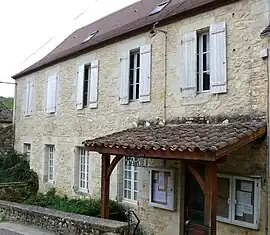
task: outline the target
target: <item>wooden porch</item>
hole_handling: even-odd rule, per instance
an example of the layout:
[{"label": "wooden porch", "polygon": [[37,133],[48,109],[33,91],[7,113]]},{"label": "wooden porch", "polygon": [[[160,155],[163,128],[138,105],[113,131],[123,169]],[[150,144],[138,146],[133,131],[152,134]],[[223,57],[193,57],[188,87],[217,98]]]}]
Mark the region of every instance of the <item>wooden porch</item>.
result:
[{"label": "wooden porch", "polygon": [[[210,227],[212,235],[216,235],[216,217],[217,195],[217,165],[225,160],[226,156],[230,155],[234,151],[263,136],[266,132],[266,127],[265,123],[257,122],[251,122],[247,123],[215,124],[183,124],[175,126],[166,126],[144,127],[129,129],[106,136],[82,142],[87,150],[97,152],[102,155],[101,197],[101,217],[109,219],[109,199],[110,177],[114,169],[121,159],[126,156],[149,158],[154,159],[181,160],[197,181],[201,188],[204,194],[204,224]],[[197,162],[204,166],[205,172],[205,178],[201,176],[197,167]],[[115,158],[111,159],[112,154]]]}]

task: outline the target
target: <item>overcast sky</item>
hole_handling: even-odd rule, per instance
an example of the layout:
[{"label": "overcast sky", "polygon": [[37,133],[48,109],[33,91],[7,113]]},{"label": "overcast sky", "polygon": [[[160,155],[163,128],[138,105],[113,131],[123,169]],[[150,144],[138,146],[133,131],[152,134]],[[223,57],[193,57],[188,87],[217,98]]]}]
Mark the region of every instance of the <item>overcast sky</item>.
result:
[{"label": "overcast sky", "polygon": [[[77,28],[90,23],[102,17],[139,0],[49,0],[9,0],[7,1],[0,1],[0,27],[1,31],[0,44],[0,67],[1,65],[0,81],[10,82],[14,82],[11,76],[28,66],[40,59],[49,52],[65,38]],[[6,85],[0,84],[0,96],[13,96],[13,85]],[[48,44],[28,59],[26,59],[37,50],[52,37],[54,37]],[[74,19],[83,12],[85,13],[75,20]]]}]

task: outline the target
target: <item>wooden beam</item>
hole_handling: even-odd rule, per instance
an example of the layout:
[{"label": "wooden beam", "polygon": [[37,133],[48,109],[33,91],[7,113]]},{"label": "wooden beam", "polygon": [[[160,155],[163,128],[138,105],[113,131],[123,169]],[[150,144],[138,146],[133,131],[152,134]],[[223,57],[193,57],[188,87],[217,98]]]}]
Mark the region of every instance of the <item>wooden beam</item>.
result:
[{"label": "wooden beam", "polygon": [[108,172],[110,163],[110,155],[108,154],[103,154],[102,157],[102,168],[101,187],[101,217],[107,219],[109,219],[109,196],[110,180],[110,176],[108,176]]},{"label": "wooden beam", "polygon": [[106,176],[110,177],[110,176],[113,171],[115,167],[118,163],[124,156],[120,155],[117,155],[110,164],[108,170],[108,174],[107,172],[108,175]]},{"label": "wooden beam", "polygon": [[217,165],[214,163],[206,163],[205,166],[205,184],[207,189],[207,193],[205,195],[205,224],[211,227],[211,235],[216,235],[216,223],[217,195]]},{"label": "wooden beam", "polygon": [[157,150],[133,149],[128,149],[112,147],[113,148],[105,147],[100,147],[94,146],[96,147],[87,146],[86,144],[85,149],[86,147],[87,151],[91,151],[113,155],[131,156],[138,157],[145,157],[161,159],[182,160],[206,161],[215,161],[215,155],[213,152],[207,151],[204,152],[198,151],[191,152],[187,151],[180,152],[180,151],[161,150]]},{"label": "wooden beam", "polygon": [[205,182],[197,170],[194,166],[190,164],[185,162],[185,164],[188,169],[192,174],[199,184],[201,188],[204,193],[204,195],[207,191],[205,187]]},{"label": "wooden beam", "polygon": [[234,144],[228,146],[217,151],[216,154],[216,159],[220,158],[224,156],[229,155],[236,150],[244,146],[261,137],[266,134],[266,127],[262,127],[251,135],[244,138]]}]

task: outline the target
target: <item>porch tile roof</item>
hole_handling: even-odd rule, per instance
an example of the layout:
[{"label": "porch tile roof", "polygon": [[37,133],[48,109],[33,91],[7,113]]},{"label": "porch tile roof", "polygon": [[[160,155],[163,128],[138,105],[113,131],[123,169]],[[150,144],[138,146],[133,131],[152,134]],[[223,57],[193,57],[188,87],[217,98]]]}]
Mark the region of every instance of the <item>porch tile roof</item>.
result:
[{"label": "porch tile roof", "polygon": [[205,151],[215,152],[228,146],[236,144],[245,139],[249,142],[263,135],[266,131],[266,125],[264,122],[252,121],[253,122],[239,123],[217,124],[186,124],[174,125],[156,126],[132,128],[111,134],[91,140],[87,140],[83,142],[84,146],[92,149],[96,147],[107,148],[114,148],[146,150],[180,151],[179,152],[187,151],[191,152],[198,151],[206,152]]}]

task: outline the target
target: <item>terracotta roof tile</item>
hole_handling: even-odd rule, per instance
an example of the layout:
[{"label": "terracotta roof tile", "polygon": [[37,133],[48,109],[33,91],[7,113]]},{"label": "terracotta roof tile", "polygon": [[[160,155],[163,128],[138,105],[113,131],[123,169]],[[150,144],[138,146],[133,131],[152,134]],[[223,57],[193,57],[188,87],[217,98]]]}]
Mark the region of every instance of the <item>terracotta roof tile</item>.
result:
[{"label": "terracotta roof tile", "polygon": [[209,151],[214,152],[228,146],[236,143],[246,137],[253,135],[253,133],[258,131],[262,128],[266,128],[266,124],[263,122],[252,121],[254,122],[221,124],[189,124],[171,125],[159,126],[141,127],[128,129],[91,140],[87,140],[82,143],[87,147],[101,147],[110,148],[115,147],[119,148],[132,149],[158,150],[183,151]]}]

